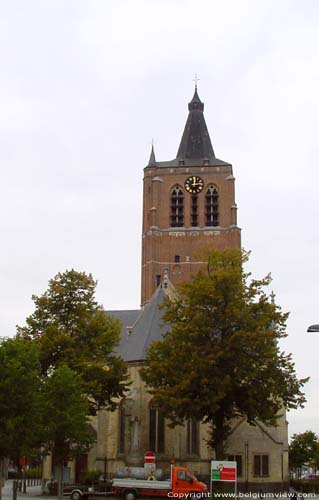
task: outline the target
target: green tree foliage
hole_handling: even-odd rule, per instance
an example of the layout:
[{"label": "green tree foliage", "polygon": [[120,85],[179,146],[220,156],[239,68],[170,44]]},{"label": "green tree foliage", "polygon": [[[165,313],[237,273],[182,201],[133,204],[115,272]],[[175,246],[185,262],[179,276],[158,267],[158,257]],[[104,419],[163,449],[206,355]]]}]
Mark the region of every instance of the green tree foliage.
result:
[{"label": "green tree foliage", "polygon": [[18,338],[3,340],[0,344],[0,475],[2,471],[3,459],[9,457],[17,460],[20,456],[29,455],[31,451],[40,445],[41,415],[42,401],[40,388],[41,386],[40,365],[37,346],[28,340]]},{"label": "green tree foliage", "polygon": [[192,417],[211,424],[212,432],[210,444],[215,448],[218,460],[224,457],[225,445],[234,418],[245,416],[250,424],[254,424],[258,420],[267,425],[274,425],[283,408],[296,408],[306,403],[302,388],[307,379],[298,380],[290,354],[281,352],[278,341],[284,337],[287,316],[266,294],[264,289],[271,281],[270,275],[261,280],[251,279],[250,274],[244,272],[243,267],[248,259],[248,254],[237,249],[227,249],[223,251],[212,250],[207,257],[209,263],[208,272],[201,271],[189,281],[178,288],[178,296],[175,301],[166,300],[164,318],[171,330],[165,334],[162,341],[154,342],[150,348],[142,375],[151,389],[155,403],[159,406],[174,425]]},{"label": "green tree foliage", "polygon": [[62,498],[62,471],[63,463],[88,450],[94,439],[94,436],[90,428],[88,416],[89,410],[89,405],[87,397],[83,394],[82,381],[80,376],[67,366],[61,365],[52,372],[52,374],[45,379],[43,390],[44,401],[43,410],[43,429],[47,451],[53,452],[54,462],[58,465],[59,490],[58,499]]},{"label": "green tree foliage", "polygon": [[306,431],[306,432],[293,435],[289,446],[289,462],[290,468],[294,470],[300,477],[300,472],[303,465],[310,465],[315,467],[319,467],[319,441],[318,437],[314,432],[310,431]]},{"label": "green tree foliage", "polygon": [[39,346],[42,371],[44,375],[50,374],[51,370],[62,365],[67,365],[73,370],[80,375],[83,381],[83,389],[90,399],[90,412],[94,415],[99,408],[115,409],[114,398],[122,397],[127,385],[128,375],[125,363],[113,353],[119,340],[120,328],[120,322],[107,315],[101,306],[97,304],[94,296],[96,283],[90,274],[82,273],[72,270],[57,274],[54,279],[50,280],[48,289],[42,296],[32,296],[35,306],[35,312],[27,318],[25,327],[18,327],[18,335],[35,341]]}]

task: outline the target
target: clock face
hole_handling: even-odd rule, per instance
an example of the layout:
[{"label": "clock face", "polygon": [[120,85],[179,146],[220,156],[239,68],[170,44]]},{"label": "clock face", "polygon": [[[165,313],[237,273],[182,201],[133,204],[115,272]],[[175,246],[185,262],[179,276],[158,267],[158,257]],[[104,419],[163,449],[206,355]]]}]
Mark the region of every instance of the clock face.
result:
[{"label": "clock face", "polygon": [[196,194],[202,191],[204,184],[203,180],[198,176],[192,176],[188,178],[187,178],[184,185],[185,185],[186,192],[187,191],[192,194]]}]

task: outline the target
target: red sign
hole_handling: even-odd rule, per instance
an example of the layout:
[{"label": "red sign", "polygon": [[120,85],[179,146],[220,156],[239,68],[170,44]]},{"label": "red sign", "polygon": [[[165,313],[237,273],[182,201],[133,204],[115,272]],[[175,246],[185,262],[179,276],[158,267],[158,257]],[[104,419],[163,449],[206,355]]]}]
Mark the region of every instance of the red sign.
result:
[{"label": "red sign", "polygon": [[149,452],[145,452],[144,457],[144,463],[152,464],[155,463],[156,459],[156,456],[154,452],[148,451]]},{"label": "red sign", "polygon": [[228,467],[223,467],[220,472],[220,480],[223,481],[236,481],[236,469]]}]

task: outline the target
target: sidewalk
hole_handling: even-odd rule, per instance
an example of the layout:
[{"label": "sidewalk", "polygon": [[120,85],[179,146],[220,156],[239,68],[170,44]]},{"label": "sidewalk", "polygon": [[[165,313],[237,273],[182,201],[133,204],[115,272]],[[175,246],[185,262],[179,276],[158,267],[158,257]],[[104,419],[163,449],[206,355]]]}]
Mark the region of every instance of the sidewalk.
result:
[{"label": "sidewalk", "polygon": [[[21,500],[25,499],[26,500],[34,500],[47,499],[54,500],[55,496],[41,495],[41,485],[37,485],[39,486],[31,486],[27,487],[27,493],[18,492],[18,499]],[[12,491],[13,481],[11,480],[7,480],[2,491],[3,496],[3,500],[12,500],[13,496],[13,489]]]}]

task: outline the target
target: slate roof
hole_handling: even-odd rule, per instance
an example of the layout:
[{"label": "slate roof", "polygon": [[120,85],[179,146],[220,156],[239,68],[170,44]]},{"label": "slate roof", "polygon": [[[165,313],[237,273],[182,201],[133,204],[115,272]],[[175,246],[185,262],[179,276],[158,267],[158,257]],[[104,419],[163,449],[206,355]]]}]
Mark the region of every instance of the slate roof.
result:
[{"label": "slate roof", "polygon": [[160,162],[156,161],[153,148],[148,166],[165,167],[192,166],[201,166],[205,165],[212,166],[229,166],[230,164],[215,157],[215,155],[203,113],[204,109],[204,104],[199,98],[197,90],[196,85],[194,95],[191,101],[188,105],[189,113],[176,158],[169,161]]},{"label": "slate roof", "polygon": [[204,108],[204,104],[200,100],[197,92],[197,88],[195,88],[195,92],[193,98],[188,106],[189,113],[181,141],[177,155],[177,159],[214,159],[215,155],[210,138],[203,112]]},{"label": "slate roof", "polygon": [[159,309],[166,294],[162,288],[158,287],[145,309],[139,310],[107,311],[108,314],[122,321],[121,338],[116,353],[128,362],[139,361],[145,360],[148,348],[154,340],[160,340],[165,332],[169,329],[162,319],[163,311]]}]

